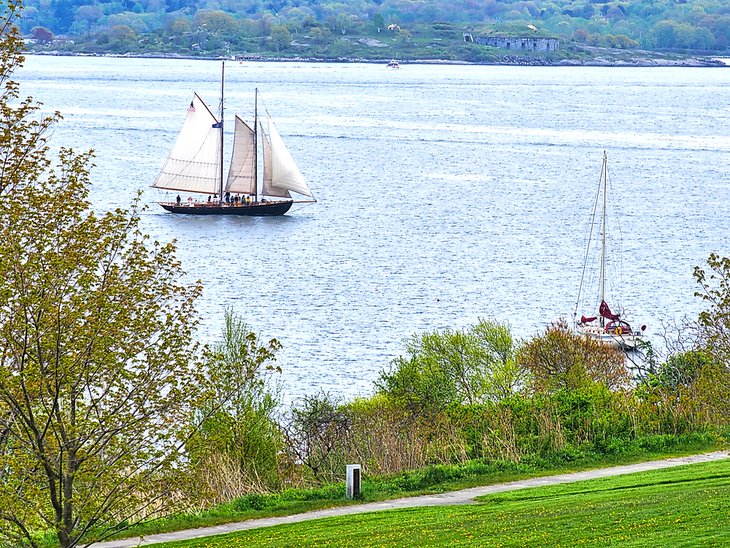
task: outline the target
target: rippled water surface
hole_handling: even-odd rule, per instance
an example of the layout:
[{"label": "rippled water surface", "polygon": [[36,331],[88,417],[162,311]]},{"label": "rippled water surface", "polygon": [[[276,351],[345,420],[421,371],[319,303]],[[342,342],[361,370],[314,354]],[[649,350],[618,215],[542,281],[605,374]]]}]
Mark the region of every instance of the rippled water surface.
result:
[{"label": "rippled water surface", "polygon": [[177,135],[194,90],[215,109],[218,105],[220,61],[29,57],[16,76],[23,91],[66,117],[55,129],[51,145],[96,150],[92,197],[96,209],[128,205],[139,189],[150,206],[143,219],[144,229],[159,239],[178,239],[180,260],[191,277],[201,279],[206,289],[199,305],[202,341],[217,338],[226,308],[233,310],[265,338],[276,337],[284,344],[279,356],[284,390],[288,398],[323,390],[346,397],[369,394],[379,371],[404,351],[404,341],[413,333],[446,328],[463,328],[485,317],[509,323],[517,337],[530,337],[558,318],[572,318],[583,263],[589,219],[604,151],[608,152],[615,233],[621,236],[621,281],[621,304],[628,316],[648,325],[649,337],[658,342],[662,322],[696,314],[702,304],[694,295],[693,266],[703,264],[711,251],[730,255],[730,69],[525,67],[404,65],[395,72],[380,64],[226,63],[226,110],[249,120],[256,86],[319,201],[316,205],[295,208],[283,218],[199,218],[167,214],[153,202],[170,197],[149,188]]}]

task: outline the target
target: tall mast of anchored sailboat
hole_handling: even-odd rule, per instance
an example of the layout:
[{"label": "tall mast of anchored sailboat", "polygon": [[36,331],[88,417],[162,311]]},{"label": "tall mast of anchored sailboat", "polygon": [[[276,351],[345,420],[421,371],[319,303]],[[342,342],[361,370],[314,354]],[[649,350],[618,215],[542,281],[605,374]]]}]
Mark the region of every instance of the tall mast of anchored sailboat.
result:
[{"label": "tall mast of anchored sailboat", "polygon": [[224,168],[223,164],[224,160],[224,131],[223,127],[224,113],[224,77],[225,61],[222,62],[221,79],[220,103],[218,127],[220,132],[219,161],[219,201],[223,203],[223,174]]},{"label": "tall mast of anchored sailboat", "polygon": [[259,129],[258,126],[258,112],[257,108],[258,98],[258,89],[255,87],[255,96],[254,119],[253,144],[253,169],[254,183],[253,187],[254,191],[254,203],[258,202],[258,178],[257,155],[258,157],[257,138]]},{"label": "tall mast of anchored sailboat", "polygon": [[[599,281],[600,285],[600,303],[603,303],[605,299],[605,261],[606,239],[606,203],[607,181],[608,176],[607,169],[607,156],[605,150],[604,152],[602,173],[603,183],[602,219],[601,223],[602,237],[600,273]],[[603,315],[599,313],[601,326],[604,326],[605,321]]]}]

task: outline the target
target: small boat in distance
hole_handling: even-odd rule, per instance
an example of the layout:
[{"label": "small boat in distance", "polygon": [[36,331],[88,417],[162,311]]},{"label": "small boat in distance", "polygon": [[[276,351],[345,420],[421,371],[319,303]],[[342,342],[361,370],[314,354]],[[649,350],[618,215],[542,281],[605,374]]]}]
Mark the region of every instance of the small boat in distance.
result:
[{"label": "small boat in distance", "polygon": [[400,68],[399,63],[398,61],[393,59],[387,65],[388,68],[394,69],[398,69]]},{"label": "small boat in distance", "polygon": [[[606,301],[606,211],[608,179],[607,156],[604,150],[603,162],[598,191],[595,200],[591,228],[576,306],[574,312],[574,330],[579,334],[622,349],[626,351],[636,350],[642,340],[646,326],[642,325],[640,330],[634,330],[629,323],[621,318],[621,314],[612,312]],[[591,245],[593,238],[593,227],[599,222],[598,233],[601,237],[599,279],[597,300],[591,306],[597,306],[597,315],[588,317],[584,315],[577,319],[578,309],[581,304],[581,295],[583,288],[590,251],[596,247]],[[599,201],[601,205],[600,219],[598,219],[599,209]]]},{"label": "small boat in distance", "polygon": [[[267,111],[263,121],[259,119],[258,107],[259,89],[255,89],[253,128],[238,116],[234,117],[234,142],[227,178],[223,177],[224,165],[223,103],[225,64],[223,64],[221,75],[221,93],[219,117],[215,116],[205,102],[195,92],[187,110],[186,118],[176,142],[155,181],[151,187],[181,192],[208,195],[208,200],[199,201],[190,196],[184,199],[178,194],[175,202],[159,202],[160,206],[172,213],[204,215],[276,216],[285,214],[295,202],[290,192],[308,196],[311,200],[300,200],[295,203],[311,203],[316,202],[304,178],[283,141]],[[262,146],[261,152],[263,163],[261,182],[258,171],[259,140]]]}]

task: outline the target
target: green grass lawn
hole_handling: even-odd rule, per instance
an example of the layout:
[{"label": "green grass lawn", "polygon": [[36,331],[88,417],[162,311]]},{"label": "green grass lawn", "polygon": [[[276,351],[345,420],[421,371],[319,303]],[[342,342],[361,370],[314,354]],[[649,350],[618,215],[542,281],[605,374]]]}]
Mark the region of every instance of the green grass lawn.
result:
[{"label": "green grass lawn", "polygon": [[723,546],[730,545],[730,460],[714,462],[546,487],[521,490],[482,497],[477,505],[421,508],[389,511],[317,520],[158,546],[250,547],[289,546],[576,546]]}]

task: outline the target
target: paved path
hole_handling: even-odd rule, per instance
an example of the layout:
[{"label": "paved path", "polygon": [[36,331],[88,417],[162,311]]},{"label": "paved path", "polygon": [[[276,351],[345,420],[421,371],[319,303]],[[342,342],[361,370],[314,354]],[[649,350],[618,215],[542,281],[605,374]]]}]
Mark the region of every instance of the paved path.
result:
[{"label": "paved path", "polygon": [[568,483],[584,480],[666,468],[687,464],[698,463],[730,458],[729,451],[719,451],[706,454],[655,461],[573,473],[535,478],[432,495],[417,496],[359,505],[345,506],[286,516],[250,520],[222,525],[148,536],[143,538],[133,538],[93,544],[94,548],[129,548],[156,543],[190,539],[289,523],[293,523],[328,517],[357,514],[383,510],[416,507],[466,504],[475,503],[474,498],[483,495],[526,488]]}]

